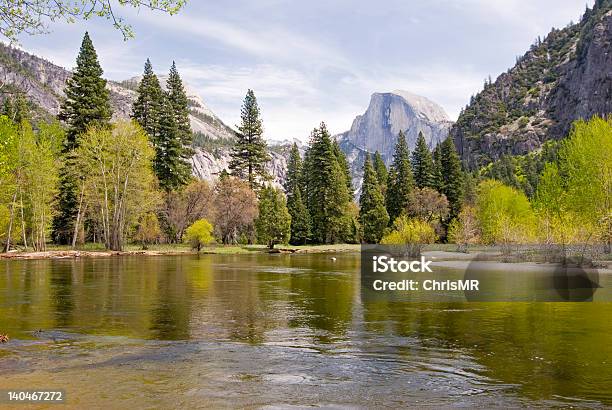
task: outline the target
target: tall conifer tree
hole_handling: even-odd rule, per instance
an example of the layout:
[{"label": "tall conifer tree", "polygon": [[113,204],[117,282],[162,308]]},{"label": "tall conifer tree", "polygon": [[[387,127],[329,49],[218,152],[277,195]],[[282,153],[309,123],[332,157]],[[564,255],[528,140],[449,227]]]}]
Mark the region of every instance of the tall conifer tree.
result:
[{"label": "tall conifer tree", "polygon": [[238,128],[239,132],[236,143],[232,151],[229,167],[233,174],[248,181],[251,189],[255,189],[259,187],[261,179],[269,179],[264,167],[270,158],[267,152],[267,145],[263,137],[263,127],[260,115],[260,110],[254,92],[249,88],[245,97],[241,111],[241,123]]},{"label": "tall conifer tree", "polygon": [[442,172],[442,152],[441,145],[442,144],[438,143],[435,148],[433,152],[433,162],[432,183],[432,187],[442,194],[444,185],[444,180]]},{"label": "tall conifer tree", "polygon": [[418,138],[416,144],[414,152],[413,150],[411,161],[415,184],[419,188],[426,188],[424,187],[434,188],[433,170],[434,166],[431,153],[428,147],[422,132],[419,132]]},{"label": "tall conifer tree", "polygon": [[344,153],[341,149],[337,141],[333,139],[333,145],[334,153],[343,172],[345,176],[347,187],[351,200],[354,196],[354,189],[352,183],[352,177],[347,159]]},{"label": "tall conifer tree", "polygon": [[189,101],[181,78],[179,74],[174,61],[173,62],[169,74],[166,87],[169,100],[174,111],[175,121],[177,125],[178,133],[180,139],[187,152],[186,152],[184,156],[190,156],[191,152],[190,148],[192,143],[192,130],[190,125],[189,112]]},{"label": "tall conifer tree", "polygon": [[352,221],[349,211],[349,205],[351,201],[347,185],[346,174],[336,155],[331,137],[324,123],[319,128],[314,130],[311,136],[310,145],[307,152],[304,170],[306,191],[308,195],[307,201],[312,223],[312,240],[317,243],[333,243],[347,239],[349,235]]},{"label": "tall conifer tree", "polygon": [[373,166],[376,172],[378,181],[381,187],[385,187],[387,183],[388,175],[388,171],[386,166],[379,151],[376,151],[374,155]]},{"label": "tall conifer tree", "polygon": [[448,199],[450,207],[449,221],[458,215],[461,209],[463,194],[464,175],[461,167],[461,163],[452,138],[448,137],[441,145],[441,165],[443,180],[444,182],[442,192]]},{"label": "tall conifer tree", "polygon": [[400,130],[393,157],[393,162],[391,166],[388,178],[388,183],[386,201],[387,209],[391,224],[407,207],[410,200],[412,190],[414,186],[414,182],[410,163],[409,152],[404,133]]},{"label": "tall conifer tree", "polygon": [[[79,135],[84,133],[89,126],[103,126],[109,124],[112,114],[109,97],[109,92],[106,88],[106,81],[102,77],[103,71],[99,63],[96,51],[87,31],[83,38],[73,74],[66,84],[65,99],[61,106],[59,117],[67,126],[66,139],[63,149],[67,152],[77,147]],[[77,188],[77,182],[70,175],[70,163],[66,162],[60,172],[60,186],[58,198],[58,212],[53,221],[53,239],[56,243],[65,244],[70,243],[74,232],[74,225],[78,211]]]},{"label": "tall conifer tree", "polygon": [[112,115],[109,97],[109,92],[106,88],[106,80],[102,78],[103,71],[99,63],[97,54],[87,31],[83,38],[77,61],[77,65],[72,75],[66,84],[65,94],[66,98],[62,104],[59,115],[59,119],[65,122],[68,127],[66,134],[66,149],[73,149],[76,145],[78,136],[86,131],[90,125],[104,125],[109,123]]},{"label": "tall conifer tree", "polygon": [[287,173],[284,188],[287,194],[287,205],[291,218],[291,238],[290,243],[294,245],[303,245],[310,239],[310,216],[307,208],[303,200],[302,187],[303,165],[297,144],[293,143],[287,165]]},{"label": "tall conifer tree", "polygon": [[144,73],[137,90],[138,96],[133,105],[132,116],[142,127],[153,143],[159,134],[159,122],[163,107],[163,91],[160,85],[159,80],[153,70],[151,62],[147,59],[144,66]]},{"label": "tall conifer tree", "polygon": [[359,204],[360,204],[359,219],[363,233],[363,240],[367,243],[378,243],[382,237],[385,229],[389,222],[389,216],[385,207],[384,198],[374,169],[370,160],[369,154],[366,154],[363,170],[363,181]]}]

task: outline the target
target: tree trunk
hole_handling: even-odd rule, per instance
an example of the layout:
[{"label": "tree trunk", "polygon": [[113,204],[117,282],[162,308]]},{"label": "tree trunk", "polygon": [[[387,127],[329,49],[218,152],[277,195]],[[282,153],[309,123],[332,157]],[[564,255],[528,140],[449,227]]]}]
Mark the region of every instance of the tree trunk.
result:
[{"label": "tree trunk", "polygon": [[10,216],[9,219],[8,234],[4,249],[5,253],[9,251],[10,249],[10,243],[12,232],[12,227],[14,216],[14,209],[17,193],[17,191],[15,191],[12,201],[11,206]]}]

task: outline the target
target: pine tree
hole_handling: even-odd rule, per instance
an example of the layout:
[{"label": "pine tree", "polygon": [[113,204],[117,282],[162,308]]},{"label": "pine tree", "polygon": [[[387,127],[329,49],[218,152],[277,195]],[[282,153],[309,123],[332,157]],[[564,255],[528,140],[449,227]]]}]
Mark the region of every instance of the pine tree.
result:
[{"label": "pine tree", "polygon": [[378,181],[384,194],[385,189],[387,184],[388,175],[388,171],[386,166],[379,151],[376,151],[374,156],[373,165],[376,172]]},{"label": "pine tree", "polygon": [[[73,74],[66,84],[65,99],[61,106],[58,118],[67,124],[66,140],[63,148],[67,152],[78,146],[78,137],[82,134],[91,126],[104,126],[109,124],[112,114],[110,105],[109,92],[106,88],[106,81],[102,77],[103,71],[99,63],[97,55],[92,42],[86,31],[83,39]],[[74,231],[74,225],[78,210],[79,202],[77,198],[77,183],[71,175],[71,162],[66,162],[60,171],[60,188],[58,198],[58,212],[53,221],[53,239],[57,244],[70,244]]]},{"label": "pine tree", "polygon": [[442,171],[442,154],[441,145],[442,144],[438,143],[435,148],[433,154],[433,160],[432,183],[432,188],[436,189],[438,192],[442,193],[444,185],[444,181]]},{"label": "pine tree", "polygon": [[352,184],[352,177],[349,166],[348,162],[344,153],[341,149],[337,141],[335,139],[333,142],[333,147],[334,153],[341,168],[344,173],[346,180],[347,188],[350,198],[354,198],[354,190]]},{"label": "pine tree", "polygon": [[387,209],[391,223],[405,210],[409,203],[411,192],[414,186],[414,182],[410,164],[409,152],[404,133],[400,131],[393,158],[393,162],[391,166],[389,174],[386,201]]},{"label": "pine tree", "polygon": [[363,240],[367,243],[378,243],[382,237],[385,229],[389,222],[389,216],[385,207],[384,199],[375,171],[370,160],[369,154],[367,153],[363,168],[363,178],[362,189],[360,199],[359,221],[363,232]]},{"label": "pine tree", "polygon": [[305,188],[307,195],[307,202],[312,224],[312,240],[317,243],[333,243],[347,239],[350,235],[351,219],[349,212],[349,206],[351,199],[349,194],[346,174],[335,153],[331,137],[324,123],[322,123],[319,129],[315,129],[311,135],[310,145],[306,154],[304,170]]},{"label": "pine tree", "polygon": [[165,93],[162,89],[149,59],[145,63],[143,76],[138,88],[138,98],[134,103],[132,116],[144,129],[155,149],[156,154],[153,162],[153,166],[161,187],[168,192],[176,189],[188,183],[191,175],[191,168],[188,160],[191,153],[190,148],[184,144],[190,140],[184,133],[190,133],[188,114],[185,122],[186,98],[181,100],[182,84],[174,65],[171,74],[172,80],[168,80],[169,93]]},{"label": "pine tree", "polygon": [[311,229],[310,215],[302,199],[301,189],[296,185],[290,196],[288,196],[287,205],[291,219],[291,236],[290,243],[293,245],[303,245],[310,239]]},{"label": "pine tree", "polygon": [[142,127],[154,144],[155,139],[159,134],[159,121],[162,113],[163,93],[158,78],[153,71],[151,63],[148,58],[145,63],[143,76],[139,84],[137,92],[138,96],[133,105],[132,116]]},{"label": "pine tree", "polygon": [[285,198],[283,194],[280,190],[267,185],[261,189],[259,193],[259,211],[257,219],[255,221],[255,226],[259,243],[265,243],[271,250],[276,243],[288,243],[290,236],[290,231],[291,217],[288,211]]},{"label": "pine tree", "polygon": [[294,245],[303,245],[310,239],[310,216],[307,208],[302,198],[302,188],[303,166],[298,147],[295,142],[291,149],[287,166],[287,172],[285,181],[283,186],[287,195],[287,205],[291,218],[291,238],[290,243]]},{"label": "pine tree", "polygon": [[192,143],[192,130],[190,125],[189,112],[189,103],[183,83],[177,69],[174,60],[169,73],[166,89],[167,88],[168,97],[173,109],[178,130],[178,134],[181,141],[186,150],[184,157],[190,157],[192,154],[190,147]]},{"label": "pine tree", "polygon": [[450,207],[449,221],[455,218],[460,213],[463,197],[463,190],[464,177],[460,160],[453,141],[449,136],[441,145],[441,164],[443,180],[443,186],[442,193],[447,197]]},{"label": "pine tree", "polygon": [[264,167],[270,158],[267,152],[267,145],[263,137],[263,127],[260,115],[260,111],[253,91],[249,89],[245,97],[241,112],[241,124],[238,128],[239,132],[236,143],[232,151],[229,167],[233,174],[248,181],[252,190],[259,186],[260,179],[269,179]]},{"label": "pine tree", "polygon": [[59,119],[65,122],[68,127],[66,135],[66,149],[73,149],[76,145],[78,136],[86,131],[89,126],[109,124],[112,114],[109,97],[109,92],[106,88],[106,81],[102,77],[103,71],[99,63],[97,55],[92,42],[87,32],[83,38],[79,54],[76,61],[77,65],[71,77],[66,83],[65,98],[60,110]]},{"label": "pine tree", "polygon": [[434,187],[434,180],[433,169],[434,167],[432,157],[422,132],[419,132],[415,150],[413,151],[411,161],[415,184],[419,188],[423,188],[427,187],[432,188]]},{"label": "pine tree", "polygon": [[191,175],[191,166],[183,159],[183,145],[179,135],[178,126],[175,120],[174,111],[170,102],[166,95],[162,94],[161,112],[158,121],[158,134],[154,139],[153,143],[156,153],[153,162],[153,167],[158,178],[161,188],[168,192],[176,189],[187,184]]}]

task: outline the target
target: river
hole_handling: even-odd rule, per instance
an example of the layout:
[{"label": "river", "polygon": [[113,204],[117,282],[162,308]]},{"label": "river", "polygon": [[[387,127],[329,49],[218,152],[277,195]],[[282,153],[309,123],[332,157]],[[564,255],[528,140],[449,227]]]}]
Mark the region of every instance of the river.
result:
[{"label": "river", "polygon": [[[266,255],[139,256],[60,260],[0,260],[0,332],[10,335],[10,342],[0,345],[0,389],[64,389],[69,407],[105,408],[258,407],[283,408],[294,406],[357,407],[385,407],[416,406],[545,407],[568,406],[594,408],[612,406],[612,303],[452,302],[395,302],[362,298],[358,254],[326,255],[322,254]],[[604,276],[601,285],[612,287],[610,276]],[[459,273],[447,268],[449,277]]]}]

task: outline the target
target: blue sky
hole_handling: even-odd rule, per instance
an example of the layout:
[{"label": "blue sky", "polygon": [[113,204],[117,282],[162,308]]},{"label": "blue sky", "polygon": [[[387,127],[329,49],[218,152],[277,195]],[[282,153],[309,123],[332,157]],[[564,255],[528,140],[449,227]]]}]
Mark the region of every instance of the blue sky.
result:
[{"label": "blue sky", "polygon": [[493,78],[513,65],[517,55],[523,54],[538,35],[543,36],[553,27],[562,27],[571,21],[577,21],[585,6],[585,0],[389,0],[385,1],[317,0],[302,1],[276,0],[201,1],[191,0],[180,14],[172,17],[144,10],[121,9],[119,13],[133,26],[137,38],[124,42],[120,33],[103,20],[51,26],[52,32],[44,36],[20,38],[23,48],[67,68],[73,67],[83,32],[89,30],[108,79],[120,80],[141,74],[144,60],[149,56],[157,73],[166,73],[174,59],[185,81],[195,88],[214,112],[230,126],[238,123],[241,102],[248,88],[253,88],[260,103],[266,136],[271,139],[306,138],[313,127],[323,120],[334,134],[349,129],[355,116],[366,109],[371,93],[403,89],[425,96],[442,105],[453,120],[472,95],[481,89],[484,79],[490,74]]}]

